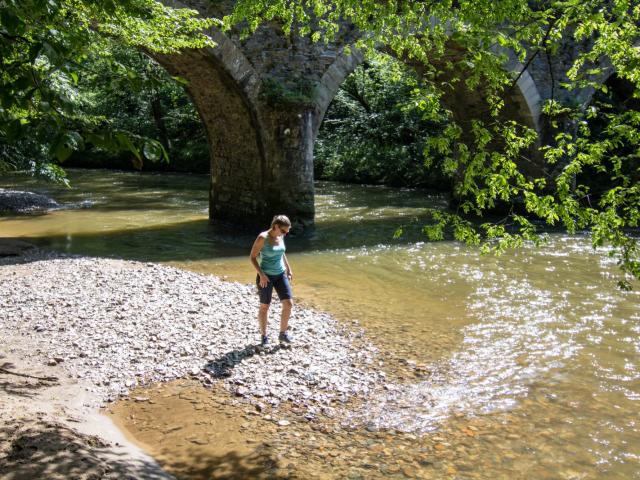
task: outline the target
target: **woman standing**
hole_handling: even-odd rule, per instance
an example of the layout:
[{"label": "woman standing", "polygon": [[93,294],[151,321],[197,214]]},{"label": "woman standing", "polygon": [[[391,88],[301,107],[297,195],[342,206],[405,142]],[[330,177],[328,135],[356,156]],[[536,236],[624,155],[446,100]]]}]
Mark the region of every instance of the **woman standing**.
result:
[{"label": "woman standing", "polygon": [[262,347],[268,344],[267,328],[268,318],[268,312],[271,300],[274,287],[282,304],[279,339],[280,343],[291,343],[292,339],[288,330],[288,323],[291,313],[293,302],[292,288],[290,284],[293,274],[285,254],[284,236],[288,234],[291,223],[286,215],[276,215],[272,220],[270,229],[259,234],[252,247],[250,257],[252,263],[257,272],[256,282],[258,287],[260,298],[260,306],[258,316]]}]

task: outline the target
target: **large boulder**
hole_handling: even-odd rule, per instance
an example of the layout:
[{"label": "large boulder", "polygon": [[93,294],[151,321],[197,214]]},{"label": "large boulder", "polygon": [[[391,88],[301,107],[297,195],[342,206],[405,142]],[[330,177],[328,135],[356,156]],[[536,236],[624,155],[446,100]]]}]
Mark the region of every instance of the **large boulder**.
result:
[{"label": "large boulder", "polygon": [[42,213],[48,210],[61,207],[56,201],[43,195],[31,192],[19,191],[4,189],[0,189],[0,213],[14,213],[18,214],[31,213]]}]

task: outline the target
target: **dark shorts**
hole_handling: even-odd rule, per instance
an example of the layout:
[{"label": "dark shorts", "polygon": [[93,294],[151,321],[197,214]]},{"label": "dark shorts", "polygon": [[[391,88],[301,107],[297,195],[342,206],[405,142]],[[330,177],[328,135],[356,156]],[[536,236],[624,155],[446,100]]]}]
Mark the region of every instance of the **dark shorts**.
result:
[{"label": "dark shorts", "polygon": [[257,286],[261,304],[270,304],[271,302],[273,289],[275,288],[280,300],[292,299],[293,297],[291,286],[289,281],[285,273],[273,276],[268,274],[269,282],[265,288],[261,288],[259,284],[260,277],[257,274],[256,281]]}]

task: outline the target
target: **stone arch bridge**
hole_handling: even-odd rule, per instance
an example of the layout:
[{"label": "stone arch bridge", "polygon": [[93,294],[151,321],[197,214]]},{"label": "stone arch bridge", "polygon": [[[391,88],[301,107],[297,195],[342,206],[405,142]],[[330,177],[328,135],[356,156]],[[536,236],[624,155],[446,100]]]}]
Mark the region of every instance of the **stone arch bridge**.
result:
[{"label": "stone arch bridge", "polygon": [[[226,35],[214,28],[207,32],[218,45],[214,48],[187,50],[178,55],[154,55],[155,59],[171,73],[189,80],[187,89],[206,129],[210,152],[211,172],[209,195],[211,221],[252,227],[265,227],[276,212],[290,215],[297,232],[310,229],[314,221],[313,149],[324,114],[343,81],[363,59],[357,52],[345,53],[344,46],[353,43],[358,32],[344,27],[335,44],[312,43],[308,38],[289,38],[276,23],[264,24],[249,38],[241,40],[237,34]],[[561,65],[576,54],[570,47],[548,62],[537,58],[525,69],[516,59],[510,59],[506,67],[521,75],[505,99],[505,115],[525,123],[544,135],[545,123],[541,113],[542,102],[552,96],[559,97],[558,81],[561,77]],[[445,101],[455,117],[463,126],[470,113],[481,113],[486,107],[479,92],[464,91],[458,86]],[[233,1],[186,0],[182,3],[165,0],[168,5],[198,9],[202,15],[220,17],[231,10]],[[449,55],[456,57],[453,48]]]}]

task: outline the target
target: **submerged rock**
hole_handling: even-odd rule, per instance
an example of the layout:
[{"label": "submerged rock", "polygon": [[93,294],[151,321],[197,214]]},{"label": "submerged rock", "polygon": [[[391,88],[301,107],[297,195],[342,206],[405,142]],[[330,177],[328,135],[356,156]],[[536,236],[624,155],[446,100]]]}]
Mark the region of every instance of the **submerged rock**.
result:
[{"label": "submerged rock", "polygon": [[35,213],[43,213],[51,209],[59,208],[60,206],[56,201],[44,195],[38,194],[31,192],[10,190],[6,189],[0,189],[0,213],[12,213],[16,214]]}]

